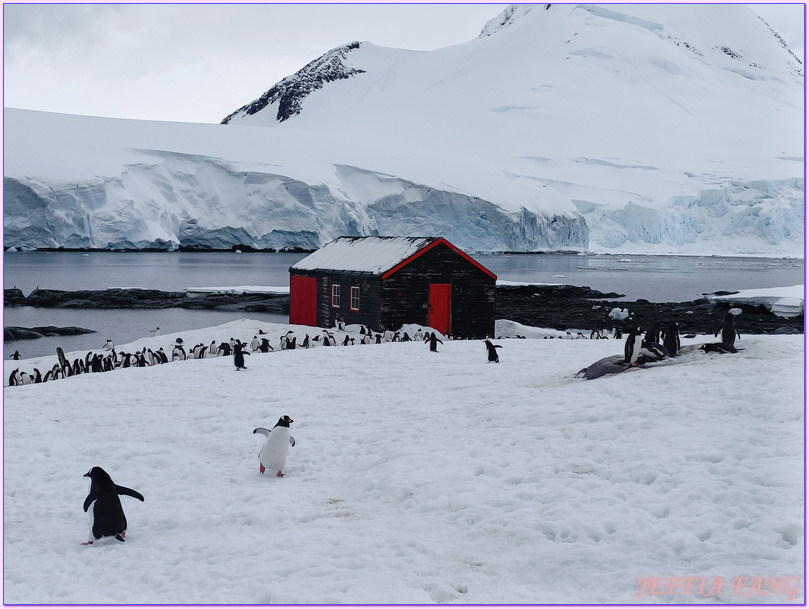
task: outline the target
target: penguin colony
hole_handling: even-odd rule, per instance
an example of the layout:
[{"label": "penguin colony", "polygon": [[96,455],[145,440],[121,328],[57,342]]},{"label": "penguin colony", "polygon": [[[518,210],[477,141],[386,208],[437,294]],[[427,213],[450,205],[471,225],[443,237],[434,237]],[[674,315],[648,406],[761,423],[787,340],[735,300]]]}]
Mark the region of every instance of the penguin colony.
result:
[{"label": "penguin colony", "polygon": [[[247,370],[244,357],[257,352],[264,353],[321,346],[351,346],[357,344],[380,344],[390,342],[401,342],[430,340],[430,332],[425,333],[419,328],[412,337],[403,330],[375,332],[364,326],[360,326],[360,340],[346,332],[343,325],[344,336],[339,342],[334,332],[325,329],[312,337],[308,333],[300,343],[292,330],[280,336],[277,341],[271,341],[261,329],[249,342],[232,337],[225,341],[212,340],[210,344],[200,343],[188,348],[181,337],[176,338],[174,344],[154,350],[146,347],[134,352],[116,351],[113,340],[109,339],[101,346],[102,352],[89,351],[84,357],[75,358],[71,363],[65,356],[61,348],[57,348],[58,361],[44,373],[37,368],[29,372],[13,369],[7,380],[7,386],[17,386],[63,379],[80,374],[106,372],[132,367],[147,367],[180,361],[228,356],[233,356],[236,370]],[[9,359],[22,360],[18,350]],[[150,331],[155,336],[160,336],[160,328]]]},{"label": "penguin colony", "polygon": [[[201,343],[186,351],[183,338],[176,338],[170,361],[162,346],[156,352],[146,348],[134,353],[116,352],[112,340],[107,340],[103,348],[110,353],[106,356],[90,352],[82,359],[77,358],[71,365],[60,348],[56,348],[59,361],[43,378],[37,368],[33,375],[15,369],[9,378],[9,385],[15,386],[58,379],[83,373],[111,371],[118,368],[151,366],[180,360],[195,359],[233,355],[236,371],[246,369],[244,356],[248,354],[248,343],[232,338],[217,345],[215,339],[209,346]],[[89,545],[104,537],[112,537],[121,542],[125,541],[127,522],[119,496],[126,495],[144,502],[144,497],[135,490],[115,484],[107,472],[96,465],[83,476],[91,479],[90,490],[83,504],[85,513],[93,503],[92,538],[81,545]],[[645,334],[639,326],[630,327],[625,341],[623,364],[627,366],[637,366],[648,361],[656,361],[677,355],[680,350],[679,324],[674,322],[663,332],[654,324]],[[252,432],[266,437],[259,454],[259,470],[262,475],[268,470],[276,472],[276,477],[282,478],[288,452],[296,443],[290,432],[290,425],[294,421],[287,415],[283,415],[272,429],[257,427]],[[412,338],[405,331],[375,333],[361,326],[361,344],[391,342],[424,341],[432,352],[437,352],[437,343],[443,343],[434,332],[423,333],[420,328]],[[728,313],[714,335],[722,334],[722,342],[702,345],[700,349],[706,352],[736,353],[735,340],[741,336],[735,325],[733,313]],[[338,342],[332,332],[324,329],[321,334],[310,339],[308,333],[299,347],[293,330],[281,336],[278,345],[279,351],[309,347],[319,341],[324,346],[337,346]],[[267,338],[255,335],[249,345],[251,352],[268,352],[276,350]],[[503,347],[485,339],[488,363],[500,363],[498,350]],[[609,331],[592,330],[590,339],[608,338]],[[354,345],[354,338],[347,335],[340,344],[344,346]],[[617,327],[612,330],[615,338],[622,337]],[[16,351],[11,359],[20,360],[20,354]],[[586,338],[579,330],[576,339]],[[632,317],[625,309],[619,314]],[[567,336],[572,339],[572,333],[566,332]]]},{"label": "penguin colony", "polygon": [[[358,339],[346,332],[344,324],[338,324],[338,330],[346,334],[339,342],[333,332],[325,329],[311,337],[308,333],[300,343],[292,330],[284,334],[273,344],[261,329],[249,342],[232,338],[219,342],[212,340],[210,344],[200,343],[187,349],[182,338],[177,338],[172,346],[155,350],[147,348],[130,353],[115,350],[113,340],[107,339],[100,353],[89,352],[83,357],[68,361],[61,348],[57,348],[58,362],[43,373],[36,367],[30,372],[14,368],[7,380],[7,386],[18,386],[67,378],[78,374],[105,372],[132,367],[146,367],[190,359],[203,359],[233,355],[236,370],[246,370],[244,357],[257,352],[263,353],[320,346],[352,346],[356,344],[379,344],[389,342],[423,341],[429,344],[430,352],[438,352],[438,344],[443,342],[432,332],[419,329],[411,336],[403,330],[376,332],[361,325]],[[628,366],[678,355],[680,348],[680,325],[673,321],[663,332],[655,324],[642,336],[642,329],[636,325],[625,331],[617,324],[611,327],[591,330],[589,339],[625,339],[624,361]],[[713,336],[721,335],[721,342],[707,343],[699,348],[705,352],[736,353],[735,340],[741,336],[734,323],[734,315],[739,313],[740,309],[731,309]],[[613,321],[632,322],[632,313],[625,309],[614,308],[607,316]],[[488,362],[500,362],[496,350],[501,347],[490,343],[487,338]],[[587,339],[583,332],[578,331],[575,336],[569,330],[564,335],[569,339]],[[16,360],[23,359],[18,350],[9,359]],[[158,328],[151,333],[158,337],[161,332]],[[557,338],[546,334],[545,339]]]}]

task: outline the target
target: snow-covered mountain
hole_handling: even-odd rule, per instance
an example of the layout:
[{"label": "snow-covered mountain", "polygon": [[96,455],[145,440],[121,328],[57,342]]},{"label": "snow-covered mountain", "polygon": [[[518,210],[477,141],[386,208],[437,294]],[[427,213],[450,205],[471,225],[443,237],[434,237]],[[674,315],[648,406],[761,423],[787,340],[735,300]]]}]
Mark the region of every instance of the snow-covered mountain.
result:
[{"label": "snow-covered mountain", "polygon": [[776,32],[744,5],[513,5],[484,26],[478,39],[427,53],[379,47],[367,42],[351,42],[325,54],[215,125],[102,119],[5,109],[4,231],[5,247],[177,248],[284,247],[316,248],[340,235],[442,236],[464,249],[486,251],[530,251],[564,249],[629,253],[804,255],[804,68]]}]

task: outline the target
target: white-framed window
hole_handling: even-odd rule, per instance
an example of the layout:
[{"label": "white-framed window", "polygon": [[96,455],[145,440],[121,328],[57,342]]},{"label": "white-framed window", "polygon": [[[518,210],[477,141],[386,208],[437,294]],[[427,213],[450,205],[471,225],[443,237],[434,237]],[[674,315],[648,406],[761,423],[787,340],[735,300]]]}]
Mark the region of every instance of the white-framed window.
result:
[{"label": "white-framed window", "polygon": [[359,286],[350,286],[350,311],[360,311],[360,290]]},{"label": "white-framed window", "polygon": [[340,284],[332,284],[331,289],[331,307],[336,308],[340,307]]}]

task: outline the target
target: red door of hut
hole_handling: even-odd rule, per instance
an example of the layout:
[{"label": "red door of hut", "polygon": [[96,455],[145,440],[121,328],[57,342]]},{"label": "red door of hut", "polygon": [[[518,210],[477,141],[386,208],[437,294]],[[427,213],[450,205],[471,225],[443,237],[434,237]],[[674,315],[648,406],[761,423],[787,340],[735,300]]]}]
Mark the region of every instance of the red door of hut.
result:
[{"label": "red door of hut", "polygon": [[450,330],[451,316],[451,284],[430,284],[429,321],[429,326],[445,335]]},{"label": "red door of hut", "polygon": [[292,275],[290,277],[290,323],[295,324],[311,326],[317,326],[317,278]]}]

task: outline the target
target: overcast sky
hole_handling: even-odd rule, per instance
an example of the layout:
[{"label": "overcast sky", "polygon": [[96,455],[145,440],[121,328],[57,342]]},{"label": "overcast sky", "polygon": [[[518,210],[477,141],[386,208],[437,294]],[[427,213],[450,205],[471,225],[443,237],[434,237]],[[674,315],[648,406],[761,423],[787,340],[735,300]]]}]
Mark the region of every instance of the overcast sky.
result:
[{"label": "overcast sky", "polygon": [[[486,22],[501,12],[507,4],[236,4],[117,4],[4,4],[4,106],[49,111],[121,118],[217,123],[231,112],[261,95],[277,82],[334,47],[353,41],[366,41],[381,46],[427,51],[475,39]],[[804,4],[765,4],[751,6],[785,39],[802,61],[804,50]]]}]

